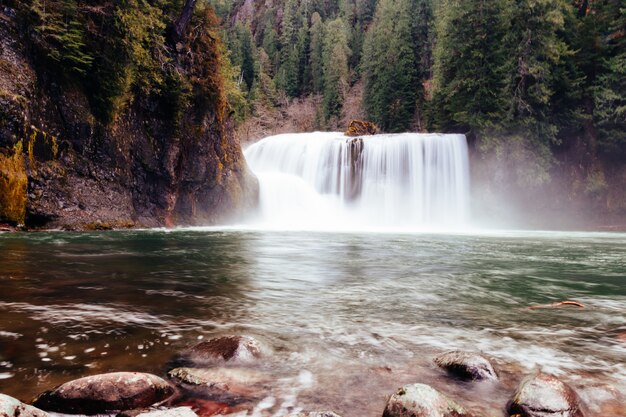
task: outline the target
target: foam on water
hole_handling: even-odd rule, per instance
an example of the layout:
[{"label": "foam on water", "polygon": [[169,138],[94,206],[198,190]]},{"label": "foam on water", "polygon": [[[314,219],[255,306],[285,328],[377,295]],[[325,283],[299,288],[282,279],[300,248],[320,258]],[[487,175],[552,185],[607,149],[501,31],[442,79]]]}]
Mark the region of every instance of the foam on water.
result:
[{"label": "foam on water", "polygon": [[258,228],[286,230],[458,230],[467,227],[469,216],[469,197],[467,143],[464,135],[420,134],[416,133],[388,134],[359,138],[346,137],[342,133],[316,132],[300,134],[286,134],[268,137],[250,146],[245,152],[248,163],[260,182],[260,209],[258,215],[251,223]]}]

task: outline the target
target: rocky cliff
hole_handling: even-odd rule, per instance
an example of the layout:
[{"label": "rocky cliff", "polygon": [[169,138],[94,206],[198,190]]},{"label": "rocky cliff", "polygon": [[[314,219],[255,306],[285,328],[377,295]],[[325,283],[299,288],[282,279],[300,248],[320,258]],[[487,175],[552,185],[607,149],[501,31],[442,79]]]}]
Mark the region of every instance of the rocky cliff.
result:
[{"label": "rocky cliff", "polygon": [[[133,86],[115,97],[116,111],[110,118],[104,117],[97,110],[94,90],[87,81],[89,73],[80,77],[67,74],[63,62],[47,58],[28,34],[28,24],[18,5],[0,2],[0,223],[23,224],[30,227],[81,229],[88,228],[145,227],[210,224],[235,218],[257,204],[258,182],[248,170],[239,144],[232,135],[226,100],[219,79],[219,40],[210,32],[199,34],[159,47],[162,77],[157,92],[146,93]],[[83,12],[104,20],[120,9],[87,9],[85,4]],[[104,71],[107,64],[101,60],[99,68],[92,64],[86,71]],[[167,89],[172,80],[179,81],[174,87]],[[109,68],[118,72],[125,69]]]}]

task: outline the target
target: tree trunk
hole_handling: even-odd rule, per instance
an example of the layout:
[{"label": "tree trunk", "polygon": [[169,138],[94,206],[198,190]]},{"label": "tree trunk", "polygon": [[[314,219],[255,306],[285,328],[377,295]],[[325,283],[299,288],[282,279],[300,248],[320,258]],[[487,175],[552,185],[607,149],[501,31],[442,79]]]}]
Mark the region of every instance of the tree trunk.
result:
[{"label": "tree trunk", "polygon": [[186,32],[187,27],[190,21],[194,11],[197,0],[186,0],[181,14],[174,24],[174,33],[175,41],[182,39]]}]

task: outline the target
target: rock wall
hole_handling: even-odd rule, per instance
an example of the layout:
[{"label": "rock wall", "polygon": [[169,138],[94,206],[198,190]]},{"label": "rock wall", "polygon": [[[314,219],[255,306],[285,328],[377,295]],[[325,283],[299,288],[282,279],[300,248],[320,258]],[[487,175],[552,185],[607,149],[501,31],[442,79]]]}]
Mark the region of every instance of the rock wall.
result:
[{"label": "rock wall", "polygon": [[239,144],[234,137],[227,116],[223,117],[211,110],[188,109],[180,118],[180,127],[175,131],[161,116],[164,111],[159,103],[141,100],[130,103],[114,121],[104,124],[93,115],[87,95],[82,86],[60,81],[34,63],[26,42],[21,37],[16,14],[11,8],[0,8],[0,222],[23,224],[30,228],[101,229],[123,227],[146,227],[214,224],[236,218],[255,206],[258,198],[258,183],[247,167]]}]

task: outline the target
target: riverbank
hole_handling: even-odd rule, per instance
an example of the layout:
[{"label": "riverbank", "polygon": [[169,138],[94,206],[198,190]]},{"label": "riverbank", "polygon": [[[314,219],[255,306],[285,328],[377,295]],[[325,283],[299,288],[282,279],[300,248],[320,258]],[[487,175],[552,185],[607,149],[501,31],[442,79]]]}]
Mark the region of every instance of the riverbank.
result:
[{"label": "riverbank", "polygon": [[[305,409],[287,398],[282,398],[285,380],[278,379],[276,375],[268,373],[264,364],[272,360],[273,351],[252,337],[230,335],[203,341],[185,350],[170,362],[166,378],[139,372],[117,372],[90,376],[66,382],[38,395],[32,403],[37,409],[21,404],[22,415],[37,417],[48,417],[47,411],[64,414],[117,414],[121,416],[137,416],[149,413],[173,417],[228,415],[235,416],[340,416],[324,408],[332,405],[331,398],[342,399],[334,405],[342,409],[341,416],[363,416],[346,407],[355,390],[367,390],[369,385],[360,380],[338,392],[325,392],[312,409]],[[499,363],[494,367],[493,360],[478,353],[451,351],[434,357],[429,368],[438,368],[438,386],[446,386],[443,393],[420,380],[402,386],[385,396],[373,395],[367,408],[374,410],[376,406],[385,411],[371,414],[389,417],[454,415],[458,417],[470,417],[482,413],[484,399],[475,397],[467,407],[448,397],[462,391],[468,392],[464,397],[487,393],[499,397],[509,391],[513,381],[518,381],[517,388],[508,393],[508,399],[500,401],[507,416],[536,417],[546,414],[565,414],[572,417],[595,416],[618,416],[624,409],[621,398],[614,388],[609,385],[586,386],[578,391],[557,377],[537,371],[521,379],[512,368]],[[299,395],[310,395],[311,391],[336,390],[336,386],[321,386],[309,372],[301,371],[296,380],[288,379]],[[369,374],[375,373],[399,376],[410,372],[385,366],[370,369]],[[0,396],[0,409],[9,409],[10,399]]]}]

